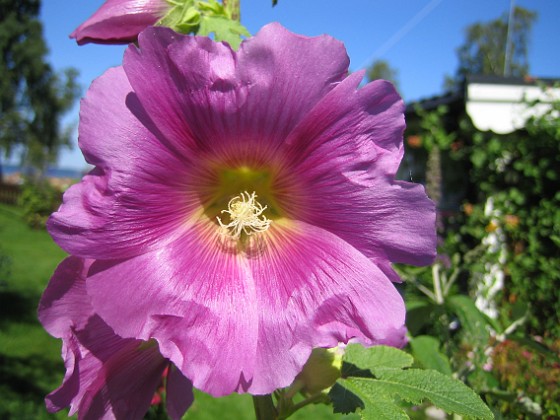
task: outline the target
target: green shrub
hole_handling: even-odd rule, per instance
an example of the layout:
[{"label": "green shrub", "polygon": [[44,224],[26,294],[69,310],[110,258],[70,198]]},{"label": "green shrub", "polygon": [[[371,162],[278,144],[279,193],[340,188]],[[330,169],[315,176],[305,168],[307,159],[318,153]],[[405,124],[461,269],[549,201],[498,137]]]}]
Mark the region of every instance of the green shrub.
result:
[{"label": "green shrub", "polygon": [[[470,156],[472,167],[470,178],[478,190],[481,206],[488,197],[492,197],[495,208],[500,215],[497,224],[504,231],[507,255],[505,266],[506,282],[502,301],[505,311],[518,302],[529,305],[531,313],[527,324],[531,333],[553,337],[560,337],[560,326],[557,315],[560,311],[560,178],[557,168],[560,163],[560,122],[554,116],[560,109],[560,103],[556,103],[549,113],[528,121],[525,130],[502,136],[480,133],[473,136],[472,152]],[[476,237],[475,229],[485,225],[481,218],[470,217],[464,230]]]},{"label": "green shrub", "polygon": [[[466,115],[454,116],[445,107],[429,113],[418,109],[419,121],[409,127],[414,134],[408,137],[407,156],[400,170],[401,176],[425,182],[432,197],[437,197],[437,189],[430,185],[429,159],[434,147],[440,149],[441,184],[438,189],[442,194],[439,208],[448,211],[442,221],[444,225],[441,251],[448,255],[458,253],[463,256],[482,246],[491,232],[495,232],[505,247],[505,259],[501,253],[486,246],[486,251],[471,261],[465,260],[461,272],[470,279],[469,290],[463,290],[474,296],[479,281],[491,265],[500,264],[505,276],[503,290],[494,298],[506,317],[516,303],[529,307],[530,313],[525,325],[529,334],[553,337],[560,337],[560,324],[557,317],[560,312],[560,174],[557,169],[560,164],[560,101],[556,101],[546,114],[529,119],[524,129],[503,135],[478,131]],[[485,206],[491,202],[493,210],[490,214],[485,214]],[[462,202],[464,212],[458,211]]]},{"label": "green shrub", "polygon": [[28,181],[23,185],[21,195],[19,199],[19,204],[23,210],[22,217],[26,224],[33,228],[44,228],[47,220],[51,213],[57,209],[61,201],[61,192],[57,189],[50,185],[47,181],[42,180],[40,181]]}]

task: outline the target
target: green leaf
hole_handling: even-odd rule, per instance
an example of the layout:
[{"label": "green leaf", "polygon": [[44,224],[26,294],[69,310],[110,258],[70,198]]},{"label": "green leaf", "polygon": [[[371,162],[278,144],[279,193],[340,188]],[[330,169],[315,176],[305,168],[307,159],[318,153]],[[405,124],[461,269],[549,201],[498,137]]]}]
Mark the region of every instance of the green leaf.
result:
[{"label": "green leaf", "polygon": [[385,369],[378,373],[380,379],[376,381],[382,389],[386,391],[390,390],[406,400],[418,405],[427,397],[433,404],[449,413],[453,412],[460,415],[484,419],[493,419],[492,413],[476,393],[460,381],[433,370],[408,369],[410,370]]},{"label": "green leaf", "polygon": [[[356,407],[361,409],[360,414],[363,419],[372,420],[405,420],[409,418],[404,411],[396,404],[391,396],[379,391],[378,387],[370,380],[365,379],[361,380],[348,380],[344,382],[344,387],[340,387],[342,391],[346,396],[351,395],[355,398],[358,398],[361,403]],[[355,412],[352,410],[343,413]]]},{"label": "green leaf", "polygon": [[473,301],[469,297],[462,295],[456,295],[451,297],[447,300],[447,304],[450,311],[456,314],[460,322],[462,327],[469,338],[474,341],[479,344],[486,344],[489,339],[489,333],[487,329],[488,321],[486,318],[475,305]]},{"label": "green leaf", "polygon": [[[362,378],[350,378],[344,381],[343,386],[347,387],[365,403],[364,413],[370,409],[367,403],[379,399],[378,395],[385,396],[397,395],[401,398],[414,404],[420,404],[426,399],[430,400],[433,404],[449,413],[454,413],[472,418],[493,419],[493,414],[476,393],[458,380],[433,370],[410,369],[406,370],[391,368],[381,368],[377,370],[376,379]],[[373,408],[377,413],[377,403]],[[364,418],[370,418],[365,415]]]},{"label": "green leaf", "polygon": [[433,365],[446,372],[442,373],[435,370],[408,369],[413,363],[412,356],[400,350],[385,346],[375,346],[367,349],[359,345],[349,345],[345,351],[342,376],[332,388],[329,395],[333,403],[334,411],[338,413],[349,413],[359,410],[363,419],[406,419],[407,415],[399,405],[400,400],[405,400],[413,404],[420,404],[425,400],[429,400],[435,405],[448,412],[475,418],[493,419],[492,413],[476,393],[461,382],[450,376],[451,371],[448,360],[439,352],[439,343],[430,337],[418,337],[415,347],[421,353],[433,351],[437,356],[421,355],[427,365]]},{"label": "green leaf", "polygon": [[355,394],[348,389],[344,387],[338,383],[335,383],[331,388],[328,395],[333,405],[333,412],[336,413],[347,414],[351,413],[356,412],[357,409],[361,409],[365,408],[364,402]]},{"label": "green leaf", "polygon": [[342,376],[365,376],[362,374],[354,375],[358,372],[362,373],[366,370],[371,370],[374,374],[377,368],[396,368],[398,369],[412,366],[413,361],[413,357],[402,351],[393,347],[379,345],[367,348],[357,344],[347,346],[344,357],[346,368],[343,364]]},{"label": "green leaf", "polygon": [[448,375],[452,375],[452,370],[448,358],[440,350],[440,343],[435,337],[424,335],[426,336],[420,336],[414,337],[410,342],[411,348],[415,359],[423,369],[433,369],[441,373]]}]

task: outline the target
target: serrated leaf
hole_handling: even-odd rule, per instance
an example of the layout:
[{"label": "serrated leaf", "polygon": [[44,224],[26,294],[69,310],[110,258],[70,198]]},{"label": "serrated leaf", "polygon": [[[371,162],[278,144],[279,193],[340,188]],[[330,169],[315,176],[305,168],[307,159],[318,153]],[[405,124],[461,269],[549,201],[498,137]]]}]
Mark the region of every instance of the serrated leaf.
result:
[{"label": "serrated leaf", "polygon": [[363,406],[361,406],[360,415],[363,419],[370,420],[406,420],[409,418],[403,410],[397,405],[391,396],[379,391],[379,388],[373,385],[374,380],[362,379],[351,379],[344,382],[344,386],[347,390],[362,401]]},{"label": "serrated leaf", "polygon": [[331,388],[328,395],[333,405],[333,412],[336,413],[347,414],[356,412],[357,409],[361,409],[365,408],[364,402],[355,394],[349,390],[338,383],[335,383]]},{"label": "serrated leaf", "polygon": [[242,41],[242,36],[250,36],[250,34],[246,28],[237,21],[219,16],[202,16],[198,34],[203,36],[207,36],[213,33],[215,41],[224,41],[229,43],[233,49],[237,49]]},{"label": "serrated leaf", "polygon": [[416,336],[410,342],[412,352],[417,363],[424,369],[433,369],[441,373],[448,375],[452,375],[452,370],[447,356],[440,352],[440,344],[438,340],[431,336]]},{"label": "serrated leaf", "polygon": [[[493,419],[493,414],[476,393],[460,381],[436,371],[432,370],[410,369],[405,370],[390,368],[376,369],[376,379],[362,378],[350,378],[342,383],[345,387],[349,382],[356,390],[360,387],[374,393],[381,393],[387,395],[396,395],[414,404],[420,404],[426,399],[430,400],[433,404],[447,412],[480,419]],[[364,400],[365,396],[361,394],[357,394],[360,399]]]},{"label": "serrated leaf", "polygon": [[[346,368],[343,366],[342,376],[352,376],[358,372],[363,373],[364,370],[370,370],[375,373],[376,368],[404,368],[412,366],[413,360],[412,356],[396,348],[382,345],[366,348],[358,344],[355,344],[347,346],[343,360],[346,364]],[[356,376],[364,376],[362,373]]]}]

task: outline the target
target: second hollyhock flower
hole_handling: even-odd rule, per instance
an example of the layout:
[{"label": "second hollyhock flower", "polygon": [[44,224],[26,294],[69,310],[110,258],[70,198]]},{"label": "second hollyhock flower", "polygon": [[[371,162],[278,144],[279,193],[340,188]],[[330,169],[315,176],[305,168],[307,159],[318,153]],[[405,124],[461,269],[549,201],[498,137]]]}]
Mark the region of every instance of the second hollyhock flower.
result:
[{"label": "second hollyhock flower", "polygon": [[157,343],[128,338],[124,339],[116,335],[109,326],[95,314],[86,291],[85,281],[91,262],[74,257],[69,257],[59,265],[42,297],[39,307],[39,319],[48,332],[63,341],[62,355],[66,366],[66,373],[62,386],[47,396],[46,404],[49,411],[54,412],[70,406],[69,416],[77,412],[80,419],[142,419],[150,406],[154,394],[162,382],[162,374],[168,372],[165,383],[167,412],[172,419],[179,420],[193,401],[192,385],[179,371],[159,354]]}]

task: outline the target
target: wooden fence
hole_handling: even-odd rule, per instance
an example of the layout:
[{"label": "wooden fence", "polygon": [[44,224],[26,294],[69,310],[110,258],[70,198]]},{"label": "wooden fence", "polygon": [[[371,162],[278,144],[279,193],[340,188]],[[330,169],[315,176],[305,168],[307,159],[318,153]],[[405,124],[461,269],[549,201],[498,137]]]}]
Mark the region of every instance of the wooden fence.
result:
[{"label": "wooden fence", "polygon": [[21,194],[21,186],[17,185],[9,184],[5,184],[0,182],[0,203],[8,204],[12,205],[16,205]]}]

